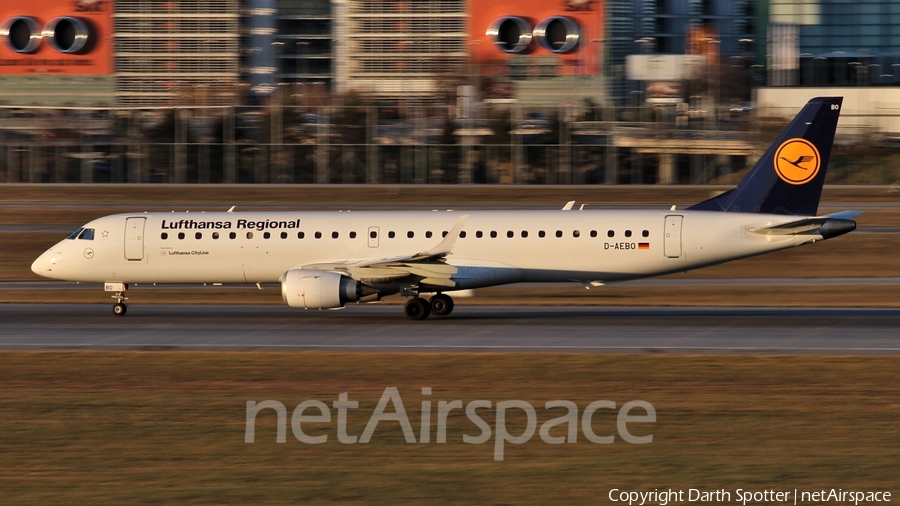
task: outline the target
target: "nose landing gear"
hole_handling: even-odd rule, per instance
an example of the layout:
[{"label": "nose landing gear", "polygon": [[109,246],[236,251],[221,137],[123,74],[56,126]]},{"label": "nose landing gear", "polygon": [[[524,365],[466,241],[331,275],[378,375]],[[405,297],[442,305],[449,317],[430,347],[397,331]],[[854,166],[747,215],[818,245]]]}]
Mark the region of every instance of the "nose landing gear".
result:
[{"label": "nose landing gear", "polygon": [[125,297],[123,292],[116,292],[116,295],[112,296],[112,298],[116,299],[116,303],[113,306],[113,313],[118,316],[126,315],[127,309],[127,305],[123,302],[128,299]]}]

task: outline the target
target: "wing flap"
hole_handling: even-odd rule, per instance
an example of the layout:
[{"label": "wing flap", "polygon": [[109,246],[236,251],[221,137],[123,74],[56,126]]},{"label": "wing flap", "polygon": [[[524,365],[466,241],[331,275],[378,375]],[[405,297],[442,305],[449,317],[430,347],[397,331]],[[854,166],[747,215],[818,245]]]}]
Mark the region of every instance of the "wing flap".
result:
[{"label": "wing flap", "polygon": [[387,281],[400,279],[411,276],[422,278],[421,283],[436,286],[455,287],[456,283],[450,278],[458,272],[458,268],[445,263],[445,258],[450,254],[470,215],[462,215],[452,228],[435,247],[412,255],[380,259],[352,259],[310,263],[300,266],[307,269],[329,270],[345,272],[355,279]]}]

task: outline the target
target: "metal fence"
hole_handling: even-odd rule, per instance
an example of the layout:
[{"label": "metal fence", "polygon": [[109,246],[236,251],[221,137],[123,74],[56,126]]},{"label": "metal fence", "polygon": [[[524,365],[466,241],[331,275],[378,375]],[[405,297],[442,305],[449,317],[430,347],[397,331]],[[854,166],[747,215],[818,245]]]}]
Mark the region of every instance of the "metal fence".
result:
[{"label": "metal fence", "polygon": [[769,141],[766,125],[752,119],[752,112],[724,107],[714,111],[680,110],[673,108],[605,108],[586,103],[578,107],[529,109],[503,103],[469,108],[423,106],[221,107],[190,107],[129,109],[37,108],[0,107],[0,182],[229,183],[438,183],[553,184],[706,183],[745,167],[748,158]]}]

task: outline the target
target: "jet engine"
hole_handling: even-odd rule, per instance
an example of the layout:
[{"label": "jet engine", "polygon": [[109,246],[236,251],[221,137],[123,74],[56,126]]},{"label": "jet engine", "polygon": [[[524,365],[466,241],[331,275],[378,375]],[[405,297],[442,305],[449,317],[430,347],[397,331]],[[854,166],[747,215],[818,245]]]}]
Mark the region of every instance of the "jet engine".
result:
[{"label": "jet engine", "polygon": [[317,309],[338,308],[351,301],[365,301],[378,299],[378,290],[348,277],[335,272],[301,268],[288,271],[281,277],[283,301],[287,306],[308,309]]}]

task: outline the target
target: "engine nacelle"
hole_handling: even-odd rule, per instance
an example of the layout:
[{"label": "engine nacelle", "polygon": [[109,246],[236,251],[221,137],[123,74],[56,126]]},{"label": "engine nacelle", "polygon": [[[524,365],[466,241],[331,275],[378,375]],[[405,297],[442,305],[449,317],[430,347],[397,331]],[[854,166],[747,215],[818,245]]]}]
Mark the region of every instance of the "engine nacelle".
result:
[{"label": "engine nacelle", "polygon": [[342,307],[346,302],[360,300],[372,295],[378,295],[376,289],[336,272],[311,269],[293,269],[282,275],[282,295],[284,303],[288,306],[309,309],[325,309]]}]

